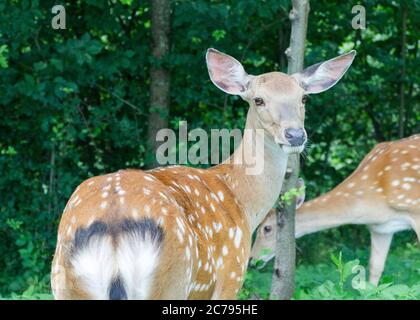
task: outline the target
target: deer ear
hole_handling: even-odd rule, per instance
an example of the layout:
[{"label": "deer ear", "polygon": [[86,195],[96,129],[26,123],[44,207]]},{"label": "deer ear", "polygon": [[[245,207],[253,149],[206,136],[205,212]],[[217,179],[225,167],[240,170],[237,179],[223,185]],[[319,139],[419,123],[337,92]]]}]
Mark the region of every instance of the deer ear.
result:
[{"label": "deer ear", "polygon": [[206,58],[207,66],[210,78],[215,85],[224,92],[235,95],[244,95],[248,88],[251,77],[245,71],[241,63],[234,58],[215,49],[211,48],[207,50]]},{"label": "deer ear", "polygon": [[296,209],[298,209],[301,207],[305,200],[305,195],[306,195],[305,191],[305,187],[304,180],[301,178],[297,179],[296,188],[300,190],[301,189],[303,188],[299,194],[296,198]]},{"label": "deer ear", "polygon": [[327,90],[336,84],[346,72],[352,63],[356,54],[355,50],[352,51],[337,57],[311,66],[299,73],[293,75],[298,81],[307,94],[316,94]]}]

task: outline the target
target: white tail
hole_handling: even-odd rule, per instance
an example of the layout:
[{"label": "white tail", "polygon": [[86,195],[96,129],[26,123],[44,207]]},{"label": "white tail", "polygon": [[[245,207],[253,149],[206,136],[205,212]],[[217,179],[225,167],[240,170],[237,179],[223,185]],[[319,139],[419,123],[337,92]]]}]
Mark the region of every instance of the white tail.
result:
[{"label": "white tail", "polygon": [[[229,93],[239,95],[250,103],[243,140],[231,158],[219,165],[207,170],[203,170],[179,166],[161,168],[145,172],[140,170],[126,170],[89,179],[78,187],[67,204],[60,223],[52,273],[52,283],[54,295],[57,299],[104,298],[117,299],[235,299],[241,286],[249,257],[252,232],[266,215],[279,195],[286,167],[288,153],[302,152],[306,140],[303,98],[306,92],[297,79],[305,80],[305,88],[315,81],[319,90],[336,82],[347,69],[354,57],[354,52],[323,63],[332,70],[328,77],[316,67],[303,74],[291,76],[278,72],[274,72],[257,76],[249,76],[236,59],[210,48],[206,57],[210,76],[215,85]],[[247,168],[259,166],[258,174],[248,174]],[[254,155],[259,145],[262,151]]]},{"label": "white tail", "polygon": [[[392,142],[378,144],[363,160],[358,167],[345,181],[329,192],[315,199],[304,203],[298,211],[296,217],[296,237],[345,224],[364,224],[368,226],[371,236],[370,277],[370,283],[377,284],[383,271],[385,262],[394,232],[409,229],[415,230],[420,241],[420,135],[415,135],[408,138]],[[273,248],[275,243],[275,212],[274,209],[260,226],[251,256],[266,261],[273,257],[269,254],[261,254],[264,248]]]}]

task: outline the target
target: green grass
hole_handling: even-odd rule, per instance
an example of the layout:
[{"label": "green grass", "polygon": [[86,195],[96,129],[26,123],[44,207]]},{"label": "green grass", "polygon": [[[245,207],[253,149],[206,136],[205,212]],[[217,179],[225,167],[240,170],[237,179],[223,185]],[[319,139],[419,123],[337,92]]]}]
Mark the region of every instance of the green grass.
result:
[{"label": "green grass", "polygon": [[[305,299],[388,299],[420,299],[420,251],[416,243],[408,243],[390,251],[382,278],[378,287],[374,287],[367,282],[368,273],[366,265],[367,250],[356,250],[354,255],[360,259],[345,260],[341,251],[331,255],[330,259],[324,263],[312,264],[300,263],[296,270],[296,290],[293,298],[298,300]],[[271,262],[262,269],[248,268],[245,282],[240,294],[240,299],[258,298],[267,299],[270,291],[273,263]]]},{"label": "green grass", "polygon": [[[420,251],[415,239],[410,234],[400,235],[392,247],[386,263],[384,272],[378,287],[374,287],[367,283],[364,289],[355,289],[353,283],[360,284],[359,278],[367,280],[368,274],[367,268],[368,250],[354,249],[341,245],[327,246],[322,250],[315,261],[311,263],[306,255],[307,251],[303,251],[298,254],[298,265],[296,271],[294,299],[331,299],[420,299]],[[248,268],[244,285],[239,295],[239,299],[261,298],[268,299],[270,290],[273,264],[272,262],[261,269]],[[53,298],[49,289],[48,276],[43,276],[41,281],[33,281],[24,292],[13,292],[0,294],[0,299],[15,299],[48,300]]]}]

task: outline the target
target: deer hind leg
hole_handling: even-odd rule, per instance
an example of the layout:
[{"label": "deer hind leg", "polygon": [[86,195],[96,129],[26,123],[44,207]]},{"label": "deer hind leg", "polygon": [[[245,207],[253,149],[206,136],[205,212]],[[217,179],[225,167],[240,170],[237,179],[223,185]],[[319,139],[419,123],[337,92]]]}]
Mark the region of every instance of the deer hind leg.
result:
[{"label": "deer hind leg", "polygon": [[416,219],[414,219],[413,228],[416,233],[419,244],[420,246],[420,217],[416,217]]},{"label": "deer hind leg", "polygon": [[223,285],[216,285],[215,289],[212,295],[211,300],[236,300],[237,298],[238,293],[241,287],[241,281],[237,281],[236,279],[233,281],[227,281],[229,282]]},{"label": "deer hind leg", "polygon": [[66,251],[66,244],[61,241],[59,236],[52,264],[51,275],[51,287],[54,299],[59,300],[66,300],[74,298],[72,295],[72,290],[70,290],[72,286],[72,281],[69,280],[72,276],[66,263],[64,258]]},{"label": "deer hind leg", "polygon": [[370,229],[371,241],[371,249],[369,267],[369,282],[375,285],[378,284],[384,268],[385,263],[393,237],[393,233],[378,233]]}]

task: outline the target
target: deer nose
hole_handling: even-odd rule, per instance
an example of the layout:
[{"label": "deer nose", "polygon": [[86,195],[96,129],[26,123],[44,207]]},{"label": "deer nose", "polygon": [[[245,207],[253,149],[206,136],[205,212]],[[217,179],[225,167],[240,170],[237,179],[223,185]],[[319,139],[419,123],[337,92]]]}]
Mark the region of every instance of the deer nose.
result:
[{"label": "deer nose", "polygon": [[285,136],[286,140],[290,143],[291,146],[300,146],[304,144],[306,140],[306,136],[305,132],[303,128],[296,129],[292,128],[287,128],[289,129],[285,129]]}]

